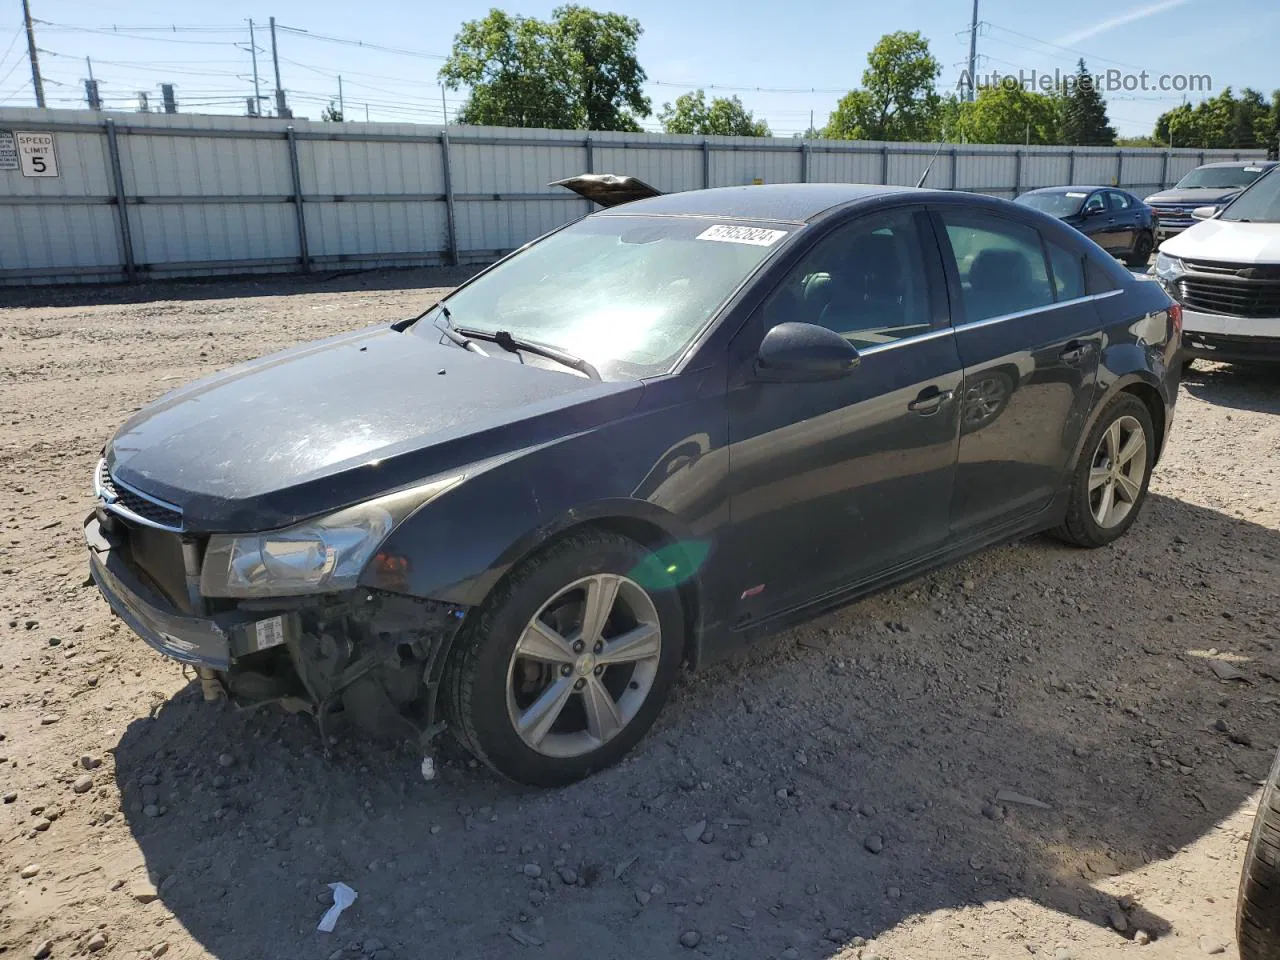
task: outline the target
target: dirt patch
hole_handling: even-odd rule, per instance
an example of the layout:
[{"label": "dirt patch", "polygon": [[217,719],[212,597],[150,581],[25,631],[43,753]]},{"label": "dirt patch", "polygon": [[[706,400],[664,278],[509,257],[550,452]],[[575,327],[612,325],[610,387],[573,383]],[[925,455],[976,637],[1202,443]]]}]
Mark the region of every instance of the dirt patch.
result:
[{"label": "dirt patch", "polygon": [[[997,957],[1197,956],[1231,944],[1235,889],[1257,790],[1280,736],[1280,374],[1201,365],[1185,381],[1172,440],[1141,522],[1115,547],[1083,553],[1040,538],[994,550],[756,647],[729,663],[683,680],[657,726],[625,764],[565,791],[520,791],[455,758],[432,784],[420,780],[417,756],[349,737],[326,763],[309,720],[266,710],[244,714],[203,703],[189,677],[136,641],[86,583],[80,532],[94,463],[104,439],[131,411],[178,383],[288,344],[418,312],[452,276],[416,271],[351,277],[7,294],[0,298],[0,524],[0,953],[120,956],[253,958],[582,957]],[[314,931],[338,880],[360,894],[330,935]]]}]

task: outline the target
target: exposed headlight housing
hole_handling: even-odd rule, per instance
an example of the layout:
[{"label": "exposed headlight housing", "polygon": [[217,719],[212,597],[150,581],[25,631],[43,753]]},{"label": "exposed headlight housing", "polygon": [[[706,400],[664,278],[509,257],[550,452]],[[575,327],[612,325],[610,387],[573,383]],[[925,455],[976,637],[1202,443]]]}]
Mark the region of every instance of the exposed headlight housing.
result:
[{"label": "exposed headlight housing", "polygon": [[1157,258],[1154,267],[1154,273],[1159,279],[1170,282],[1175,280],[1186,272],[1183,262],[1179,259],[1161,252],[1157,254]]},{"label": "exposed headlight housing", "polygon": [[209,597],[244,598],[281,597],[337,591],[354,588],[364,567],[395,526],[411,512],[434,499],[466,477],[462,473],[394,493],[289,527],[264,533],[211,536],[202,566],[201,593]]}]

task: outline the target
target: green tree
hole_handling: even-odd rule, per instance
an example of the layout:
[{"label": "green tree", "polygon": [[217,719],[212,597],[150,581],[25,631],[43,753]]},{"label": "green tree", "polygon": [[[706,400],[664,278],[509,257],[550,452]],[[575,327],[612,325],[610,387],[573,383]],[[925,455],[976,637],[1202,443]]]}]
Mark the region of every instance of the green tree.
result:
[{"label": "green tree", "polygon": [[1182,104],[1160,116],[1156,123],[1154,137],[1163,144],[1169,144],[1171,132],[1174,146],[1196,147],[1208,149],[1251,149],[1268,148],[1275,144],[1277,132],[1280,128],[1280,91],[1274,92],[1270,104],[1259,91],[1245,88],[1238,99],[1228,86],[1217,96],[1203,100],[1194,106]]},{"label": "green tree", "polygon": [[679,134],[767,137],[772,135],[765,121],[754,118],[751,112],[746,110],[737,95],[729,98],[715,97],[708,103],[702,89],[679,96],[673,105],[667,102],[658,116],[666,133]]},{"label": "green tree", "polygon": [[642,91],[646,75],[636,59],[636,46],[642,30],[638,20],[615,13],[601,13],[578,5],[567,5],[554,10],[552,24],[557,49],[571,83],[579,127],[591,130],[640,130],[637,118],[650,115],[651,103]]},{"label": "green tree", "polygon": [[1087,70],[1085,62],[1082,57],[1078,62],[1077,74],[1067,82],[1062,103],[1061,128],[1061,142],[1069,145],[1082,146],[1114,146],[1116,133],[1108,121],[1105,102]]},{"label": "green tree", "polygon": [[1044,145],[1061,143],[1059,124],[1061,109],[1058,96],[1025,90],[1021,85],[1002,85],[980,89],[975,100],[964,112],[964,132],[968,140],[975,143],[1006,144],[1026,143]]},{"label": "green tree", "polygon": [[465,22],[455,38],[451,54],[439,74],[448,89],[470,88],[470,98],[458,114],[459,122],[471,124],[597,130],[639,130],[638,117],[647,116],[651,108],[642,86],[646,77],[636,58],[635,47],[642,30],[637,20],[570,4],[555,9],[550,22],[493,9],[482,19]]},{"label": "green tree", "polygon": [[862,87],[851,91],[843,97],[830,117],[823,136],[837,139],[914,140],[927,139],[936,128],[940,98],[934,85],[941,72],[941,64],[930,52],[928,42],[919,32],[898,31],[882,37],[868,56],[868,66],[862,76]]},{"label": "green tree", "polygon": [[322,121],[331,122],[342,122],[344,118],[342,111],[337,108],[335,101],[331,100],[328,105],[322,109],[321,116]]}]

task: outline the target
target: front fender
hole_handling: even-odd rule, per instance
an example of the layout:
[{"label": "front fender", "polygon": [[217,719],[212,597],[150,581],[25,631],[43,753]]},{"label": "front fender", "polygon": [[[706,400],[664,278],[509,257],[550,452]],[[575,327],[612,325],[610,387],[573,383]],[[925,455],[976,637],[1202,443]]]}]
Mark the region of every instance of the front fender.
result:
[{"label": "front fender", "polygon": [[360,580],[366,586],[467,606],[479,605],[509,569],[549,540],[584,522],[610,523],[622,532],[642,531],[651,539],[674,545],[676,567],[700,571],[717,528],[727,515],[725,478],[728,470],[723,401],[714,396],[695,398],[631,417],[525,452],[465,480],[407,518],[392,532]]}]

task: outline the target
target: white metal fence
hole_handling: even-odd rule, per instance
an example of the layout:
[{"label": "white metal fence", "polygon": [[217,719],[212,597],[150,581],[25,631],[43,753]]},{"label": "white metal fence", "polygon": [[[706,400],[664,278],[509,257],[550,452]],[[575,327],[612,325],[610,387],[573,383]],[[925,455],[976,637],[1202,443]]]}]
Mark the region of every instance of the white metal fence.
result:
[{"label": "white metal fence", "polygon": [[[592,205],[549,182],[586,171],[632,174],[664,191],[754,183],[821,181],[914,184],[937,151],[936,144],[681,136],[399,124],[287,121],[199,115],[103,114],[81,111],[0,108],[0,285],[479,262],[493,258],[589,210]],[[1091,183],[1120,185],[1144,197],[1210,159],[1259,159],[1263,152],[947,145],[935,159],[926,186],[1010,196],[1036,186]]]}]

